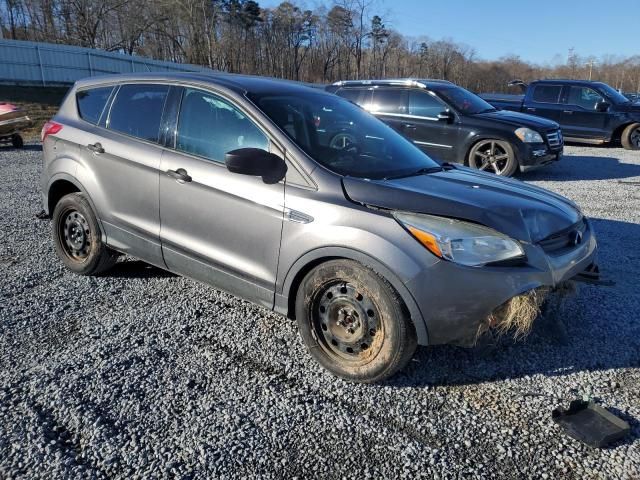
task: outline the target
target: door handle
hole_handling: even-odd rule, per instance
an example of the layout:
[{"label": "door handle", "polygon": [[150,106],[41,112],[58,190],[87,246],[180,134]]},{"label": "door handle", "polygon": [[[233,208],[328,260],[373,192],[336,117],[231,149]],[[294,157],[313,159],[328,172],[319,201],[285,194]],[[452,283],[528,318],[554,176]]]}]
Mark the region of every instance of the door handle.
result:
[{"label": "door handle", "polygon": [[415,130],[417,128],[416,125],[408,123],[407,123],[403,125],[403,128],[409,130]]},{"label": "door handle", "polygon": [[536,110],[536,108],[529,107],[528,106],[527,111],[535,112]]},{"label": "door handle", "polygon": [[571,114],[574,112],[570,110],[564,110],[563,113],[567,114]]},{"label": "door handle", "polygon": [[96,143],[87,145],[87,148],[94,153],[100,154],[105,153],[105,151],[101,144],[102,143],[97,142]]},{"label": "door handle", "polygon": [[190,182],[192,181],[192,177],[188,175],[186,170],[182,168],[180,168],[176,170],[167,170],[166,172],[168,176],[175,179],[179,182],[182,183],[186,182]]}]

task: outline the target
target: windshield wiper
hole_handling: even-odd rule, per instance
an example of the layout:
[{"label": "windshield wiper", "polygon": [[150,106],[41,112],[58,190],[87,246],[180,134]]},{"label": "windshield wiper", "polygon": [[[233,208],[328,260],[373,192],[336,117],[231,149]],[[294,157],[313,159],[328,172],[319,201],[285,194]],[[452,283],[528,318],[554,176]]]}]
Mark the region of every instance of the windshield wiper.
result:
[{"label": "windshield wiper", "polygon": [[410,177],[415,176],[440,172],[444,170],[444,168],[440,166],[433,167],[424,167],[412,172],[397,175],[387,176],[382,179],[384,180],[390,180]]}]

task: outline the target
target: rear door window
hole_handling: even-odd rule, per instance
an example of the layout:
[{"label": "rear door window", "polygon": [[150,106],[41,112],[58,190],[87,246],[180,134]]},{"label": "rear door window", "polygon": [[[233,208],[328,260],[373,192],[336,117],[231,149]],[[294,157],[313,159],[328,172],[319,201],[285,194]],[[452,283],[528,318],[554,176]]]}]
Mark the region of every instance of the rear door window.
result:
[{"label": "rear door window", "polygon": [[373,96],[370,112],[374,112],[396,114],[406,114],[407,110],[406,105],[407,102],[406,97],[406,91],[401,89],[389,89],[384,88],[380,89],[374,89]]},{"label": "rear door window", "polygon": [[560,103],[560,95],[562,90],[562,86],[558,85],[535,85],[533,93],[532,101],[543,103]]},{"label": "rear door window", "polygon": [[365,107],[370,104],[371,96],[371,90],[366,88],[342,88],[336,92],[336,94],[358,105]]},{"label": "rear door window", "polygon": [[169,90],[169,86],[144,84],[121,85],[113,102],[109,117],[108,128],[119,132],[152,142],[158,142],[161,119],[166,98]]},{"label": "rear door window", "polygon": [[438,114],[446,110],[446,107],[439,101],[427,92],[417,91],[411,90],[409,93],[409,114],[422,117],[437,118]]},{"label": "rear door window", "polygon": [[179,116],[177,130],[176,149],[188,153],[200,156],[223,164],[225,154],[230,151],[241,148],[258,148],[269,151],[269,141],[259,128],[240,111],[227,101],[216,95],[201,90],[185,88]]},{"label": "rear door window", "polygon": [[104,87],[81,90],[76,93],[76,98],[79,116],[84,120],[93,124],[98,124],[114,86],[110,86],[108,87]]}]

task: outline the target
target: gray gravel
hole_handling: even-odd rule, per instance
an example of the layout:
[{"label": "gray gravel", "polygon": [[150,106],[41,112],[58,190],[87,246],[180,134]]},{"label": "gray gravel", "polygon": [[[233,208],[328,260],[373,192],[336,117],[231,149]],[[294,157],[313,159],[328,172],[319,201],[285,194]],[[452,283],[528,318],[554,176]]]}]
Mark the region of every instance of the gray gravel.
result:
[{"label": "gray gravel", "polygon": [[[89,278],[69,274],[55,258],[48,223],[33,217],[40,209],[38,187],[41,153],[35,145],[23,152],[0,147],[0,471],[0,478],[204,478],[278,477],[365,478],[535,477],[540,478],[638,478],[640,469],[640,154],[613,148],[566,147],[567,157],[559,164],[521,177],[574,199],[595,222],[601,246],[600,264],[616,287],[583,286],[579,296],[568,301],[561,321],[541,320],[524,343],[501,338],[494,347],[465,350],[452,347],[421,348],[407,371],[383,386],[352,385],[332,377],[309,358],[293,324],[271,312],[210,288],[126,258],[107,277]],[[623,442],[604,450],[590,449],[565,436],[550,418],[551,410],[585,394],[630,422],[633,434]]]}]

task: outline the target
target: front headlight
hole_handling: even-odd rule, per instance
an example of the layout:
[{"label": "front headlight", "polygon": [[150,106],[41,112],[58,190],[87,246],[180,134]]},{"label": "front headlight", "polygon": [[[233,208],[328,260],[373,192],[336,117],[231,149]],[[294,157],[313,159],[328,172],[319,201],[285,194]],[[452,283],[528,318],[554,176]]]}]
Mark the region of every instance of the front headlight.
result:
[{"label": "front headlight", "polygon": [[544,143],[542,136],[537,132],[528,128],[522,127],[515,130],[516,136],[522,141],[526,143]]},{"label": "front headlight", "polygon": [[393,215],[419,242],[435,255],[443,259],[467,266],[481,266],[486,264],[515,258],[524,257],[524,251],[518,242],[492,229],[471,223],[432,215],[397,212]]}]

